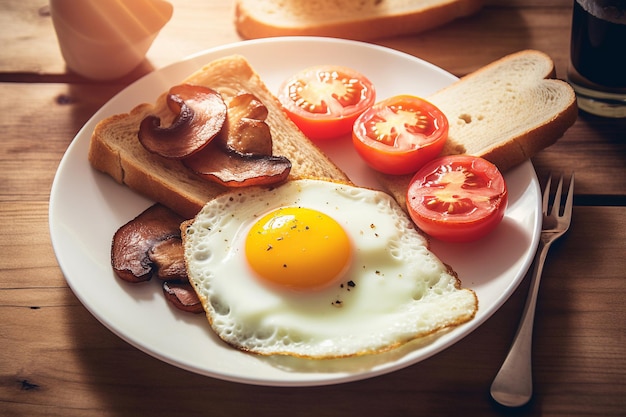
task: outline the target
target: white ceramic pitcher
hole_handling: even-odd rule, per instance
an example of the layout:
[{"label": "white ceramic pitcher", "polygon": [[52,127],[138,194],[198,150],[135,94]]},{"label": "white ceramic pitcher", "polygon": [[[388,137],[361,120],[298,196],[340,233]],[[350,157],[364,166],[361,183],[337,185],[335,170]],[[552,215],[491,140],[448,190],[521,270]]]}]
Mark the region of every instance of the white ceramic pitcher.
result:
[{"label": "white ceramic pitcher", "polygon": [[143,61],[148,50],[159,32],[172,16],[173,6],[165,0],[49,0],[51,14],[62,54],[69,69],[87,78],[98,80],[111,80],[128,74]]}]

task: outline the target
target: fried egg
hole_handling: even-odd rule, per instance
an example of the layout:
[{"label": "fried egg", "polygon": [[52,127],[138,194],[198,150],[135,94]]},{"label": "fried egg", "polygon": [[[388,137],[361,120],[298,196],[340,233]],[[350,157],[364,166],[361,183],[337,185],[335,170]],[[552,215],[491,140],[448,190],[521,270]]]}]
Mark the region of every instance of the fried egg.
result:
[{"label": "fried egg", "polygon": [[473,318],[479,305],[473,290],[462,289],[457,276],[429,250],[427,241],[393,199],[385,193],[346,184],[307,179],[291,181],[272,189],[252,187],[230,191],[208,202],[195,218],[186,224],[183,233],[185,258],[189,277],[202,303],[212,329],[225,342],[242,350],[264,355],[288,355],[310,358],[336,358],[383,352],[442,329],[461,324]]}]

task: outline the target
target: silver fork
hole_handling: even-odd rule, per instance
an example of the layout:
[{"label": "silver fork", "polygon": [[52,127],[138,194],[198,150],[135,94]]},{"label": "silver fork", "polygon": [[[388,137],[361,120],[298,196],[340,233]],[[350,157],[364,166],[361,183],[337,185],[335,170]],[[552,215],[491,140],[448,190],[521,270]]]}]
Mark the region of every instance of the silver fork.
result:
[{"label": "silver fork", "polygon": [[527,403],[532,395],[532,377],[531,354],[533,325],[538,291],[542,272],[547,253],[552,243],[559,238],[568,230],[571,220],[574,189],[574,175],[572,174],[563,212],[560,214],[560,206],[563,184],[563,177],[561,176],[555,193],[551,210],[548,213],[552,176],[548,180],[543,192],[542,207],[543,216],[542,229],[537,252],[534,261],[534,268],[532,273],[529,292],[516,335],[509,352],[498,373],[492,383],[490,392],[493,399],[504,406],[513,407],[518,407]]}]

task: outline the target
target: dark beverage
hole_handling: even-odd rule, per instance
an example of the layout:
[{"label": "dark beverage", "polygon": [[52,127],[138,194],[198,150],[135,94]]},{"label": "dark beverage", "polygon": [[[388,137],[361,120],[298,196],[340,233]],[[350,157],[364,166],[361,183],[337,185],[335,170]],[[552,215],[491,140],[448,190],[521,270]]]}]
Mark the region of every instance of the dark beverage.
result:
[{"label": "dark beverage", "polygon": [[572,26],[571,53],[572,64],[579,74],[594,83],[607,87],[622,88],[626,87],[626,0],[600,0],[596,1],[584,0],[576,0],[574,4]]}]

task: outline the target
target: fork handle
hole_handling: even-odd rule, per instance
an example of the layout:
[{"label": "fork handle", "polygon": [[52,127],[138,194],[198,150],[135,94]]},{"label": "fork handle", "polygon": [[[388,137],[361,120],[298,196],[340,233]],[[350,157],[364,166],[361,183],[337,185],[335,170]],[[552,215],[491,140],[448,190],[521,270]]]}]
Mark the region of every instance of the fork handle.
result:
[{"label": "fork handle", "polygon": [[519,325],[511,347],[500,369],[492,383],[490,392],[494,400],[503,405],[510,407],[517,407],[526,404],[532,396],[532,340],[533,326],[537,297],[541,276],[549,245],[540,240],[539,247],[535,257],[529,291]]}]

